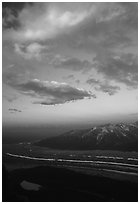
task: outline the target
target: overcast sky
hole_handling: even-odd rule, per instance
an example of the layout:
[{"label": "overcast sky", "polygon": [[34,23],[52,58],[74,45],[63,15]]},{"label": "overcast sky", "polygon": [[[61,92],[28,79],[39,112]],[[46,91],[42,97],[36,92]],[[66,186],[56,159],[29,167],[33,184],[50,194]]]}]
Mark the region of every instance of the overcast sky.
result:
[{"label": "overcast sky", "polygon": [[137,3],[3,3],[3,64],[3,120],[4,124],[61,124],[84,123],[91,123],[98,120],[120,118],[125,117],[127,119],[137,115],[137,108],[138,98],[137,94],[138,72],[138,53],[137,49],[138,27],[137,23],[138,19]]}]

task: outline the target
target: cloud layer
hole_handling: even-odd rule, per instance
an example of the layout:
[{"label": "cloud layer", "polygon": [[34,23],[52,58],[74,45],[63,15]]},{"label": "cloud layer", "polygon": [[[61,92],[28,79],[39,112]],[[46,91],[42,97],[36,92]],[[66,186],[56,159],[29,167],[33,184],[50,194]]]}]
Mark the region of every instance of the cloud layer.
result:
[{"label": "cloud layer", "polygon": [[[62,104],[69,101],[78,100],[87,97],[93,97],[95,96],[86,90],[88,84],[97,91],[107,93],[114,96],[125,85],[125,89],[133,90],[137,89],[138,79],[138,55],[137,51],[138,33],[138,3],[122,3],[118,2],[100,3],[62,3],[23,3],[20,8],[9,3],[9,7],[5,6],[3,8],[3,82],[10,86],[21,93],[39,99],[33,103],[48,105],[55,104]],[[79,89],[69,85],[69,81],[77,84],[81,84],[84,89]],[[7,68],[10,64],[14,64],[16,68]],[[64,79],[68,83],[61,83],[55,81],[63,81]],[[96,76],[100,80],[95,80]],[[80,82],[85,81],[85,84]],[[43,81],[47,78],[47,81]]]},{"label": "cloud layer", "polygon": [[108,95],[113,95],[119,91],[120,89],[120,87],[119,86],[115,86],[108,83],[110,82],[106,81],[100,81],[93,78],[88,79],[86,82],[88,82],[86,83],[92,86],[95,90],[100,91],[106,93],[110,94]]},{"label": "cloud layer", "polygon": [[75,57],[63,57],[59,55],[57,56],[55,56],[51,63],[55,68],[60,68],[74,70],[72,71],[86,70],[88,71],[89,70],[93,67],[92,63],[87,60],[81,60]]},{"label": "cloud layer", "polygon": [[48,105],[63,104],[67,102],[79,100],[86,98],[96,98],[96,96],[90,92],[86,91],[86,90],[73,87],[66,83],[62,83],[54,81],[48,82],[50,81],[42,81],[38,79],[35,79],[29,80],[23,83],[18,83],[20,82],[15,81],[7,75],[7,77],[9,80],[8,79],[7,84],[11,85],[13,88],[17,90],[22,94],[30,96],[36,99],[38,99],[38,101],[35,101],[32,103],[37,104]]},{"label": "cloud layer", "polygon": [[76,88],[71,86],[66,83],[61,83],[54,81],[48,82],[50,81],[41,81],[37,79],[33,79],[35,80],[31,80],[23,84],[19,84],[15,87],[19,90],[24,94],[31,95],[29,96],[37,97],[41,98],[41,101],[37,101],[33,103],[38,103],[44,105],[49,105],[62,104],[67,102],[74,101],[86,98],[95,98],[95,95],[86,91],[85,90]]},{"label": "cloud layer", "polygon": [[[15,30],[15,29],[11,31],[12,36],[11,37],[20,41],[37,40],[46,40],[46,39],[54,37],[64,32],[67,33],[69,30],[69,28],[73,28],[75,27],[89,17],[92,12],[92,10],[88,5],[86,11],[83,6],[83,8],[79,7],[79,9],[70,8],[69,10],[65,10],[65,3],[58,3],[56,8],[55,4],[44,3],[38,3],[36,4],[30,5],[32,4],[26,4],[22,11],[21,11],[16,15],[10,10],[7,11],[3,19],[3,25],[8,28],[9,23],[14,24],[13,20],[14,21],[17,21],[19,24],[18,30]],[[66,8],[67,8],[67,4],[66,3]],[[7,17],[5,17],[6,15],[7,13]],[[9,35],[8,33],[5,34]]]},{"label": "cloud layer", "polygon": [[10,113],[21,112],[23,112],[21,110],[14,108],[9,108],[8,111],[9,109]]},{"label": "cloud layer", "polygon": [[96,70],[100,73],[101,73],[109,80],[114,80],[121,83],[125,84],[127,87],[132,88],[137,88],[138,76],[138,61],[137,56],[129,53],[129,54],[116,55],[110,56],[106,56],[106,59],[102,59],[97,57],[94,58],[95,66]]},{"label": "cloud layer", "polygon": [[35,42],[35,43],[28,44],[26,47],[24,44],[19,44],[15,43],[14,48],[15,48],[15,52],[19,55],[20,55],[24,58],[26,59],[30,59],[34,58],[39,59],[41,58],[41,53],[45,50],[46,52],[47,48],[47,47]]}]

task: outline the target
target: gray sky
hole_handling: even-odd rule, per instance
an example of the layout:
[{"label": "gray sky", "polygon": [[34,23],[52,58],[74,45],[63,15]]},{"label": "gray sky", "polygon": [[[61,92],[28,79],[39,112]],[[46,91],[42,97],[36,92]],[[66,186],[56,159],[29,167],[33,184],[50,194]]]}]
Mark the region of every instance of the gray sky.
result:
[{"label": "gray sky", "polygon": [[3,3],[3,53],[2,57],[3,61],[3,124],[59,124],[86,123],[102,119],[107,119],[122,118],[122,115],[128,118],[137,114],[137,106],[138,58],[137,43],[138,33],[138,28],[137,24],[138,18],[137,3],[88,3]]}]

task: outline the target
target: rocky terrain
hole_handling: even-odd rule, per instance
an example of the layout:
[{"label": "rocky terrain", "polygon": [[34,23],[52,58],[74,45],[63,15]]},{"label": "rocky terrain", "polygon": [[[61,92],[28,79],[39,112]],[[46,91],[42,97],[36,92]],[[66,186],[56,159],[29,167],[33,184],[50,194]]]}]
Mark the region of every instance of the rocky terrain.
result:
[{"label": "rocky terrain", "polygon": [[134,122],[136,123],[123,124],[125,123],[113,124],[107,124],[98,126],[94,126],[93,128],[81,130],[72,130],[61,135],[52,138],[52,137],[47,138],[40,141],[35,144],[41,146],[42,146],[59,149],[78,150],[84,150],[101,149],[112,150],[133,151],[137,151],[138,149],[138,122]]}]

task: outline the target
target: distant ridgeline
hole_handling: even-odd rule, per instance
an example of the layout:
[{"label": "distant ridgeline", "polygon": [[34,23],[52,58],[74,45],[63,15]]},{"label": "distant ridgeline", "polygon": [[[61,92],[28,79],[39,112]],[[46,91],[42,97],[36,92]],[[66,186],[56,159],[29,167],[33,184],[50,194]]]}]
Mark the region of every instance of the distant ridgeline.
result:
[{"label": "distant ridgeline", "polygon": [[133,151],[138,151],[138,122],[127,124],[122,123],[116,124],[107,124],[98,126],[94,126],[94,127],[90,129],[78,130],[72,130],[61,135],[54,137],[50,137],[46,139],[42,140],[38,141],[40,142],[35,143],[35,145],[47,147],[56,149],[71,150],[92,150],[96,149],[107,150],[112,150]]}]

